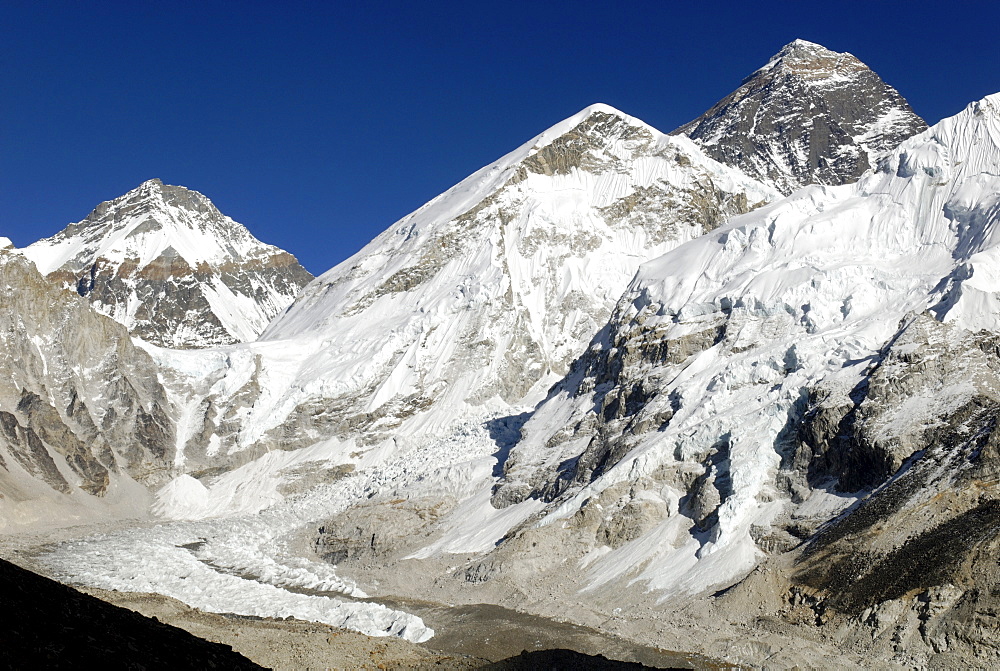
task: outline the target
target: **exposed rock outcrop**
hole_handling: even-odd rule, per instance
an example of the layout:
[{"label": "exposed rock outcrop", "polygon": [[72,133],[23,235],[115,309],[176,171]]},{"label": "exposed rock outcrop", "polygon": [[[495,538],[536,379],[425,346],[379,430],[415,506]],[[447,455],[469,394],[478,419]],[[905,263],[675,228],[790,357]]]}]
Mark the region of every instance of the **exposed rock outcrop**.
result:
[{"label": "exposed rock outcrop", "polygon": [[[60,289],[39,274],[31,263],[10,249],[0,251],[0,399],[0,507],[7,509],[2,521],[11,524],[46,516],[45,500],[59,500],[68,495],[101,497],[125,479],[153,486],[165,480],[174,465],[174,434],[166,393],[158,381],[156,365],[146,352],[134,346],[124,326],[94,311],[83,298]],[[65,522],[72,522],[74,515],[67,512]]]},{"label": "exposed rock outcrop", "polygon": [[[756,565],[762,557],[792,549],[861,497],[921,477],[934,483],[908,488],[906,497],[932,498],[965,463],[975,461],[982,444],[973,437],[990,433],[998,397],[996,313],[987,309],[997,291],[991,264],[997,248],[992,234],[998,211],[992,186],[998,158],[996,96],[992,96],[900,145],[879,170],[846,189],[811,188],[750,214],[643,266],[604,329],[523,425],[492,494],[495,507],[546,502],[545,511],[523,521],[485,561],[495,561],[524,547],[517,539],[553,536],[556,547],[573,547],[587,562],[591,589],[618,578],[662,588],[667,598],[720,586]],[[985,521],[993,505],[976,495],[962,512]],[[645,521],[637,536],[617,519],[622,509]],[[902,505],[905,499],[874,493],[872,506]],[[955,224],[956,215],[985,227],[978,234]],[[848,527],[865,506],[845,515]],[[914,527],[914,538],[933,529]]]},{"label": "exposed rock outcrop", "polygon": [[975,333],[937,322],[927,312],[908,320],[872,365],[870,373],[846,395],[842,389],[818,387],[811,392],[807,410],[798,429],[805,453],[796,456],[814,486],[833,477],[842,491],[854,491],[875,487],[884,482],[915,454],[955,439],[953,432],[964,433],[972,429],[959,428],[982,408],[1000,402],[1000,337],[985,331]]},{"label": "exposed rock outcrop", "polygon": [[[998,425],[1000,418],[1000,351],[995,333],[972,333],[937,323],[925,314],[908,323],[894,339],[854,397],[854,404],[831,404],[832,395],[820,395],[805,416],[800,432],[807,455],[811,454],[810,475],[820,478],[836,477],[843,488],[874,487],[857,505],[824,527],[810,541],[792,571],[793,581],[824,609],[825,619],[840,618],[857,631],[855,638],[869,636],[881,653],[890,658],[924,650],[956,663],[993,660],[1000,651],[996,643],[1000,628],[1000,579],[987,568],[1000,548],[1000,459]],[[820,418],[833,406],[844,419],[832,423]]]},{"label": "exposed rock outcrop", "polygon": [[[688,138],[672,138],[606,105],[595,105],[555,126],[398,222],[355,256],[318,278],[265,332],[252,350],[259,358],[254,367],[233,365],[220,388],[247,390],[240,398],[209,392],[214,430],[228,450],[260,446],[295,449],[334,436],[370,447],[403,432],[408,421],[441,411],[436,424],[446,423],[467,407],[510,407],[537,402],[607,318],[620,293],[640,263],[776,196],[775,192],[706,157]],[[236,435],[223,426],[231,415],[240,419]],[[254,399],[252,388],[265,389],[260,379],[278,379]],[[280,341],[296,343],[288,352],[278,351]]]}]

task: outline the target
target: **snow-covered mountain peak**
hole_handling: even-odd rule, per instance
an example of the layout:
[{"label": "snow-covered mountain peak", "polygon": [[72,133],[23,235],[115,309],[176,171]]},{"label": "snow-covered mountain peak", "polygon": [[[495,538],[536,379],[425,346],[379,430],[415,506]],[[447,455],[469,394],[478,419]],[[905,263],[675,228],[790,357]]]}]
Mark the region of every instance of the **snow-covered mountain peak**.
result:
[{"label": "snow-covered mountain peak", "polygon": [[592,126],[594,121],[603,121],[607,122],[613,119],[618,122],[637,127],[653,129],[645,123],[609,105],[602,103],[595,103],[562,121],[552,126],[515,151],[511,155],[527,155],[542,148],[576,128],[585,124]]},{"label": "snow-covered mountain peak", "polygon": [[132,333],[155,344],[171,347],[199,347],[253,340],[273,316],[291,302],[298,289],[312,278],[290,254],[256,239],[245,227],[221,213],[207,197],[186,187],[166,185],[152,178],[120,197],[101,203],[84,220],[70,225],[52,237],[34,243],[21,251],[42,273],[89,298],[97,309],[127,326]]},{"label": "snow-covered mountain peak", "polygon": [[984,223],[992,217],[990,210],[1000,191],[1000,141],[1000,94],[993,94],[970,104],[959,113],[908,139],[882,158],[875,172],[864,177],[858,184],[863,193],[871,193],[883,188],[885,184],[894,184],[903,191],[897,198],[907,197],[916,186],[929,187],[923,197],[927,199],[931,193],[937,199],[946,194],[943,210],[959,237],[959,246],[955,252],[957,258],[981,249],[994,233]]},{"label": "snow-covered mountain peak", "polygon": [[[283,390],[271,382],[268,397],[255,402],[237,448],[262,440],[306,443],[318,436],[301,427],[333,422],[321,431],[355,435],[364,427],[366,440],[375,440],[407,419],[435,416],[435,425],[487,407],[516,407],[537,402],[602,324],[640,263],[778,196],[776,192],[707,157],[690,139],[671,137],[607,105],[593,105],[564,120],[480,170],[392,226],[354,256],[319,277],[260,336],[265,370],[271,353],[287,350],[292,358],[279,361],[281,379],[295,384]],[[297,432],[278,431],[285,422],[302,422]]]},{"label": "snow-covered mountain peak", "polygon": [[120,262],[129,259],[141,268],[149,265],[170,247],[192,267],[202,262],[219,263],[257,256],[274,249],[258,241],[244,227],[223,214],[201,193],[179,186],[164,185],[159,179],[150,179],[120,197],[99,204],[83,221],[69,225],[56,235],[33,244],[25,249],[26,255],[34,261],[41,272],[48,274],[68,264],[75,270],[91,264],[95,253],[109,261]]},{"label": "snow-covered mountain peak", "polygon": [[[745,193],[742,211],[779,197],[778,193],[711,159],[687,138],[668,136],[645,123],[606,104],[594,104],[558,123],[495,162],[488,165],[390,227],[356,255],[321,276],[315,287],[269,328],[263,338],[281,338],[324,326],[297,321],[308,303],[327,292],[319,286],[345,286],[345,276],[366,277],[391,254],[395,265],[416,268],[421,256],[435,260],[420,271],[407,271],[406,291],[413,288],[415,279],[429,279],[447,259],[458,253],[457,243],[470,241],[500,227],[514,227],[525,235],[533,224],[564,230],[560,235],[583,233],[584,221],[597,216],[601,223],[590,230],[600,230],[615,218],[636,219],[636,233],[644,238],[647,245],[669,241],[670,247],[688,236],[675,229],[678,222],[713,227],[723,222],[723,213],[704,203],[692,209],[692,202],[681,202],[680,191],[709,189],[715,198],[724,194]],[[674,207],[639,225],[637,216],[659,198],[658,208]],[[452,239],[456,228],[476,235]],[[648,251],[635,248],[628,257],[645,257]],[[369,301],[365,298],[350,310],[359,312]]]},{"label": "snow-covered mountain peak", "polygon": [[[933,288],[954,263],[979,258],[1000,243],[1000,233],[994,233],[1000,206],[1000,93],[969,104],[959,113],[902,142],[857,183],[839,188],[816,187],[804,190],[757,212],[734,220],[730,225],[685,247],[687,263],[693,263],[696,256],[712,268],[701,273],[677,272],[667,256],[644,265],[637,274],[636,285],[649,280],[668,293],[661,283],[667,276],[706,286],[714,283],[744,296],[751,286],[768,289],[754,296],[760,305],[773,304],[774,292],[782,292],[785,279],[797,284],[802,280],[791,273],[779,280],[744,284],[734,269],[760,278],[767,263],[777,268],[810,267],[813,272],[827,264],[832,267],[852,259],[855,265],[861,253],[878,255],[877,271],[919,276]],[[846,222],[862,213],[878,221],[860,221],[864,234],[847,235]],[[909,265],[915,256],[923,259],[913,267],[891,269],[894,259],[906,258]],[[829,287],[840,301],[844,287],[835,283]],[[986,312],[992,328],[1000,329],[994,312]],[[835,221],[842,228],[825,230],[818,225]],[[888,287],[866,287],[873,296]],[[788,227],[790,222],[804,220],[811,225]],[[983,327],[981,319],[967,326],[973,330]],[[830,316],[836,323],[845,316],[831,311]],[[935,292],[926,292],[915,300],[924,301]],[[682,291],[682,304],[694,298]],[[858,314],[859,304],[855,301],[852,314]],[[913,309],[929,307],[918,302]]]},{"label": "snow-covered mountain peak", "polygon": [[674,131],[694,139],[712,158],[736,167],[787,194],[802,186],[815,183],[833,185],[852,182],[904,139],[927,128],[903,98],[857,58],[847,53],[837,53],[805,40],[796,40],[779,51],[767,64],[747,77],[736,91],[721,100],[700,117]]},{"label": "snow-covered mountain peak", "polygon": [[768,69],[780,63],[790,64],[800,62],[829,59],[848,54],[838,54],[819,44],[801,39],[796,39],[781,48],[761,70]]},{"label": "snow-covered mountain peak", "polygon": [[[138,197],[158,197],[162,198],[162,194],[165,186],[160,178],[152,178],[145,181],[135,188],[125,194],[119,198],[132,199]],[[184,189],[184,187],[173,187],[167,186],[168,189]]]},{"label": "snow-covered mountain peak", "polygon": [[224,221],[229,218],[224,217],[207,197],[197,191],[182,186],[166,185],[159,178],[154,178],[143,183],[138,187],[124,196],[126,202],[147,201],[153,206],[161,206],[177,208],[189,212],[197,212],[212,215],[212,220],[220,218]]},{"label": "snow-covered mountain peak", "polygon": [[806,61],[836,58],[842,56],[850,56],[850,54],[842,54],[831,50],[817,43],[801,39],[796,39],[781,48],[770,60],[766,67],[780,61],[790,62],[801,61]]},{"label": "snow-covered mountain peak", "polygon": [[[807,434],[804,407],[818,399],[844,408],[826,429],[837,435],[839,418],[854,405],[888,350],[898,345],[900,359],[923,352],[928,338],[961,339],[977,332],[1000,329],[1000,99],[992,95],[906,141],[854,185],[811,187],[745,215],[642,266],[606,328],[521,430],[523,438],[511,452],[494,499],[500,505],[534,497],[556,499],[551,518],[562,520],[595,499],[607,510],[621,505],[611,485],[669,493],[684,515],[673,522],[684,525],[683,545],[642,541],[595,561],[588,569],[597,583],[649,560],[642,578],[666,590],[705,589],[749,569],[760,558],[758,540],[805,500],[830,514],[848,499],[825,498],[831,482],[841,478],[842,490],[850,493],[888,478],[920,445],[911,439],[863,443],[845,439],[827,455],[800,447],[796,437]],[[918,433],[934,423],[927,416],[962,406],[978,389],[967,378],[894,407],[867,408],[871,414],[886,413],[877,430]],[[921,321],[906,341],[895,338],[919,317]],[[898,380],[887,372],[887,389],[898,389]],[[943,328],[927,315],[949,324]]]},{"label": "snow-covered mountain peak", "polygon": [[868,70],[867,66],[851,54],[835,52],[815,43],[797,39],[784,47],[762,68],[755,74],[776,69],[780,69],[801,77],[806,82],[828,86],[847,83],[850,78]]},{"label": "snow-covered mountain peak", "polygon": [[817,43],[799,38],[797,38],[782,48],[773,60],[794,52],[819,52],[834,53]]}]

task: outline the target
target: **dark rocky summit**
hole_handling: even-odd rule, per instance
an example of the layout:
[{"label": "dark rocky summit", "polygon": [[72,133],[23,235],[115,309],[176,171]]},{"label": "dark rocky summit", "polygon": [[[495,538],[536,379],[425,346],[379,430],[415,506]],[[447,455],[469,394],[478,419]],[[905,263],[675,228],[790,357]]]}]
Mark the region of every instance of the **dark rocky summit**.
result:
[{"label": "dark rocky summit", "polygon": [[901,141],[928,128],[901,95],[852,54],[834,52],[809,42],[797,40],[784,47],[767,64],[746,78],[738,89],[715,104],[701,116],[672,132],[692,137],[710,156],[774,187],[786,194],[806,184],[836,185],[853,182],[876,161],[880,154],[896,147]]}]

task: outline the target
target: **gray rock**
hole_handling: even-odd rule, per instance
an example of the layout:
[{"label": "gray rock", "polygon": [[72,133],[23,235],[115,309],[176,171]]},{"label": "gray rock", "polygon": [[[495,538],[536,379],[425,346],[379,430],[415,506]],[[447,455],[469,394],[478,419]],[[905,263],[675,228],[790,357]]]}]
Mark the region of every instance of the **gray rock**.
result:
[{"label": "gray rock", "polygon": [[38,490],[31,485],[41,482],[62,495],[78,491],[100,497],[106,492],[113,476],[126,476],[146,485],[161,484],[171,471],[174,452],[174,436],[165,391],[158,381],[156,365],[146,352],[134,346],[125,327],[93,310],[84,298],[60,289],[41,276],[30,262],[9,249],[0,255],[0,351],[0,504],[32,497]]},{"label": "gray rock", "polygon": [[879,155],[894,148],[903,140],[927,128],[903,97],[851,54],[833,52],[815,44],[798,39],[783,48],[769,63],[746,78],[738,89],[714,105],[701,116],[672,132],[694,138],[710,156],[772,186],[786,194],[806,184],[839,185],[855,181],[864,171],[874,166]]}]

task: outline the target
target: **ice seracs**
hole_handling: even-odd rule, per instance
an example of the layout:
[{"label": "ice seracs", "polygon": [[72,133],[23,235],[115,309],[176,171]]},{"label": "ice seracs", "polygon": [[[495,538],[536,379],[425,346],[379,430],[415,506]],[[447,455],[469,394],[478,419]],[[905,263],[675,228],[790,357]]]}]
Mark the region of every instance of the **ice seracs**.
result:
[{"label": "ice seracs", "polygon": [[[393,226],[355,256],[315,280],[256,342],[196,352],[146,347],[161,364],[160,373],[178,415],[176,465],[190,471],[159,490],[155,510],[166,518],[196,520],[215,569],[237,574],[256,561],[269,565],[261,580],[274,586],[298,571],[299,558],[271,556],[276,537],[392,492],[413,490],[463,501],[476,494],[473,509],[488,508],[499,441],[511,442],[517,434],[517,415],[538,402],[602,325],[639,264],[777,196],[776,192],[707,157],[688,138],[673,138],[611,108],[597,105],[581,112],[481,170]],[[99,543],[99,556],[178,552],[191,528],[178,522],[149,539],[122,534]],[[487,515],[490,525],[447,547],[487,547],[541,505],[532,503]],[[71,570],[73,549],[60,554],[59,565],[84,580],[135,588],[135,563],[113,567],[102,561]],[[161,588],[191,603],[203,598],[183,592],[198,582],[142,574],[143,579],[168,581]]]},{"label": "ice seracs", "polygon": [[[621,579],[646,583],[666,595],[689,594],[732,582],[758,562],[764,551],[794,546],[805,529],[812,529],[854,498],[893,474],[921,445],[902,437],[940,421],[975,395],[977,386],[955,379],[924,398],[905,399],[906,411],[879,413],[871,443],[845,440],[821,448],[798,429],[817,400],[850,410],[914,316],[929,313],[968,333],[998,326],[995,313],[978,309],[996,300],[1000,282],[992,271],[997,217],[995,176],[1000,166],[1000,96],[993,95],[905,142],[855,185],[805,188],[786,199],[743,216],[642,266],[608,324],[570,373],[526,423],[493,496],[499,506],[533,497],[552,501],[549,515],[523,532],[558,545],[569,531],[592,534],[595,551],[605,543],[611,551],[587,558],[592,589]],[[600,513],[605,523],[587,526]],[[637,500],[646,512],[636,519]]]},{"label": "ice seracs", "polygon": [[286,307],[311,277],[289,253],[256,240],[244,227],[223,214],[201,193],[152,179],[117,199],[100,204],[85,220],[70,225],[57,234],[21,250],[47,276],[85,296],[97,310],[127,326],[132,333],[158,346],[189,348],[244,342],[255,339],[274,315]]},{"label": "ice seracs", "polygon": [[[356,616],[369,631],[427,637],[431,632],[402,614],[332,604],[297,592],[316,589],[361,596],[348,571],[389,567],[380,577],[426,598],[431,587],[395,578],[418,562],[434,571],[433,589],[548,608],[579,607],[604,618],[617,617],[621,596],[661,609],[711,594],[709,610],[769,555],[784,554],[810,539],[840,566],[862,561],[891,568],[912,538],[890,531],[846,532],[873,550],[865,557],[821,538],[835,517],[906,502],[877,523],[947,513],[930,484],[944,486],[965,519],[999,520],[993,465],[1000,400],[994,331],[1000,278],[994,260],[1000,145],[999,96],[991,96],[888,151],[856,183],[809,185],[778,201],[775,190],[711,159],[689,138],[667,136],[607,106],[590,107],[488,166],[397,223],[351,259],[321,276],[255,342],[192,352],[148,347],[178,418],[173,455],[177,477],[157,491],[156,512],[167,520],[155,528],[117,532],[61,548],[47,559],[63,575],[108,588],[162,591],[209,609],[312,617],[325,610],[340,623]],[[866,69],[845,56],[796,41],[757,75],[793,76],[826,92],[867,79]],[[924,623],[958,592],[935,584],[910,619]],[[335,567],[298,554],[306,532]],[[978,534],[959,535],[963,559],[981,553]],[[957,482],[972,492],[951,496]]]},{"label": "ice seracs", "polygon": [[268,327],[252,350],[261,356],[259,377],[280,366],[243,421],[239,447],[258,441],[290,447],[330,436],[359,436],[370,445],[416,429],[399,427],[423,422],[440,427],[464,414],[535,403],[602,324],[638,264],[777,196],[774,191],[708,158],[687,138],[672,138],[608,106],[598,105],[582,111],[473,175],[389,228],[359,253],[318,278]]}]

